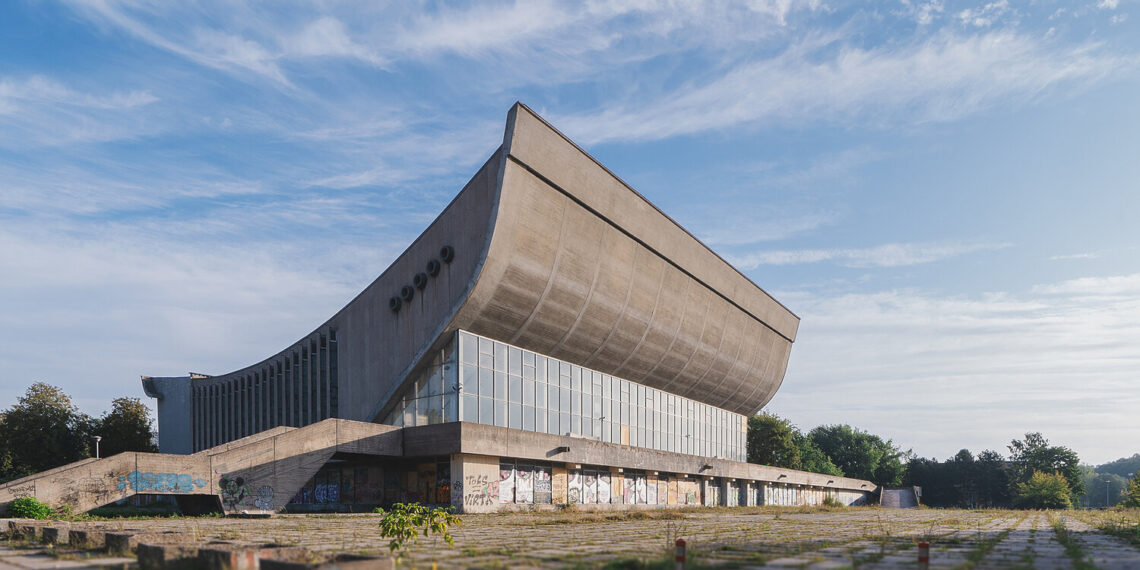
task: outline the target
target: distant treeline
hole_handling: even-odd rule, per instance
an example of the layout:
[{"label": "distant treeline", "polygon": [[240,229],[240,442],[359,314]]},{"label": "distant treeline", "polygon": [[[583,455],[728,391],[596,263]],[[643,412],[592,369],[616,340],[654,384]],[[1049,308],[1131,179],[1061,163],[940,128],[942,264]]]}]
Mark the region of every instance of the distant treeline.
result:
[{"label": "distant treeline", "polygon": [[1008,458],[996,451],[986,450],[975,455],[965,448],[945,461],[917,457],[909,450],[902,450],[891,441],[847,425],[820,426],[805,434],[788,421],[773,414],[760,414],[749,419],[748,462],[871,480],[886,487],[917,486],[922,487],[922,503],[928,506],[978,508],[1046,508],[1101,507],[1121,504],[1140,507],[1140,454],[1094,467],[1080,465],[1078,454],[1067,447],[1051,445],[1041,433],[1033,432],[1010,442]]}]

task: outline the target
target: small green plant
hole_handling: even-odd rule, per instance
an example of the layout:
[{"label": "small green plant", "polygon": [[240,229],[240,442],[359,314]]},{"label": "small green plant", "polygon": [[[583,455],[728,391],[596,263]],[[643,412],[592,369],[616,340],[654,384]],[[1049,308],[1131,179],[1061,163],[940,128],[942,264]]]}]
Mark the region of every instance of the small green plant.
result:
[{"label": "small green plant", "polygon": [[431,508],[417,503],[395,503],[390,511],[378,507],[375,512],[383,514],[379,525],[382,536],[389,539],[389,547],[400,559],[406,552],[407,548],[416,543],[421,532],[426,537],[434,534],[443,540],[450,546],[454,545],[452,536],[449,531],[450,527],[461,524],[462,520],[452,512],[450,507]]},{"label": "small green plant", "polygon": [[20,497],[8,505],[8,515],[17,518],[50,519],[56,512],[48,505],[40,501],[33,497]]},{"label": "small green plant", "polygon": [[842,507],[846,506],[836,498],[829,496],[824,498],[822,506],[830,508]]}]

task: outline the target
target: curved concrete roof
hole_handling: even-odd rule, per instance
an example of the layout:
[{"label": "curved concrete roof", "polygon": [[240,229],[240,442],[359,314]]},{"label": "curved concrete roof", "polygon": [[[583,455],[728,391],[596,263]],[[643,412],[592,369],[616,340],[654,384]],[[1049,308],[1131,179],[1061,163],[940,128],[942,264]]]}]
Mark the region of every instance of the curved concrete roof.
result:
[{"label": "curved concrete roof", "polygon": [[[799,319],[524,105],[516,104],[509,112],[504,143],[441,214],[382,275],[314,333],[337,329],[340,368],[340,418],[371,420],[387,412],[388,402],[415,366],[453,331],[460,328],[743,414],[754,413],[770,400],[781,383]],[[456,257],[395,313],[388,302],[446,246],[454,247]],[[194,380],[196,385],[208,385],[249,373],[311,341],[311,334],[283,352],[256,365],[222,376]]]}]

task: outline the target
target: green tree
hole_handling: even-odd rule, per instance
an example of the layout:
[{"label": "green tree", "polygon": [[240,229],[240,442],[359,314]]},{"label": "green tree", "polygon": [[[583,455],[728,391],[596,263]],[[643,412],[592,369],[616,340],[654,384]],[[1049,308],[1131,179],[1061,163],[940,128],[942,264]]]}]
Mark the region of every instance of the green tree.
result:
[{"label": "green tree", "polygon": [[1017,484],[1013,503],[1015,507],[1026,509],[1072,509],[1071,492],[1067,479],[1060,473],[1046,473],[1039,471],[1034,471],[1026,482]]},{"label": "green tree", "polygon": [[748,459],[750,463],[775,466],[837,476],[842,476],[843,472],[806,436],[800,432],[798,428],[785,419],[773,414],[765,413],[749,418],[747,443]]},{"label": "green tree", "polygon": [[903,458],[909,454],[900,450],[890,441],[846,425],[831,425],[815,427],[809,434],[811,440],[846,476],[869,480],[888,487],[898,486],[902,484],[905,468]]},{"label": "green tree", "polygon": [[[1061,446],[1051,446],[1046,438],[1039,432],[1025,433],[1025,440],[1014,439],[1009,446],[1010,455],[1011,484],[1016,486],[1028,482],[1035,472],[1061,474],[1066,480],[1069,488],[1071,504],[1079,504],[1079,500],[1086,492],[1077,454],[1071,449]],[[1015,487],[1014,496],[1018,495]]]},{"label": "green tree", "polygon": [[802,464],[800,450],[796,443],[797,428],[787,420],[773,414],[765,413],[752,416],[748,420],[747,443],[747,461],[751,463],[796,469],[801,469]]},{"label": "green tree", "polygon": [[1140,453],[1136,453],[1129,457],[1125,458],[1121,458],[1111,462],[1096,466],[1095,471],[1099,473],[1109,473],[1117,475],[1121,477],[1131,477],[1133,474],[1140,473]]},{"label": "green tree", "polygon": [[96,434],[102,437],[100,444],[102,456],[107,457],[125,451],[156,452],[157,448],[154,443],[155,436],[147,407],[138,398],[123,397],[112,400],[112,410],[104,415],[97,423]]},{"label": "green tree", "polygon": [[1007,463],[1000,453],[990,450],[986,450],[976,455],[974,469],[977,480],[977,489],[978,497],[977,506],[982,507],[997,508],[1010,506],[1011,500],[1009,478]]},{"label": "green tree", "polygon": [[1124,492],[1124,498],[1121,504],[1126,507],[1140,507],[1140,473],[1138,471],[1130,481]]},{"label": "green tree", "polygon": [[38,381],[31,386],[15,405],[4,413],[4,420],[0,425],[0,441],[4,441],[8,458],[8,472],[4,474],[6,478],[13,478],[41,471],[89,457],[93,423],[91,418],[79,412],[66,394],[58,388]]},{"label": "green tree", "polygon": [[807,436],[797,432],[795,435],[796,444],[800,451],[801,463],[801,469],[806,471],[836,476],[845,476],[844,472]]}]

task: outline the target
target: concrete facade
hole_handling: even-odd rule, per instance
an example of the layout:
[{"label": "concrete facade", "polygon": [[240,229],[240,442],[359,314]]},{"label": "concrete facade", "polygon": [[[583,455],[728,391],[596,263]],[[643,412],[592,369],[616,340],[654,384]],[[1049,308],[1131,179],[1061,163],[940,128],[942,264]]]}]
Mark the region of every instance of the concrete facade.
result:
[{"label": "concrete facade", "polygon": [[[330,319],[281,352],[248,367],[219,376],[143,377],[145,393],[159,400],[160,450],[192,462],[209,455],[214,472],[241,473],[222,481],[210,475],[206,493],[223,497],[234,489],[291,491],[290,509],[345,507],[413,500],[450,504],[466,512],[578,504],[609,508],[703,504],[809,504],[827,497],[848,503],[865,502],[873,483],[742,464],[746,418],[767,403],[781,384],[798,327],[796,316],[528,108],[518,103],[509,111],[503,142],[435,221],[369,286]],[[389,424],[400,449],[363,446],[357,452],[311,428]],[[273,441],[272,470],[257,463]],[[233,444],[244,451],[248,464],[233,464]],[[480,348],[460,358],[459,338]],[[276,511],[287,504],[261,501]]]}]

